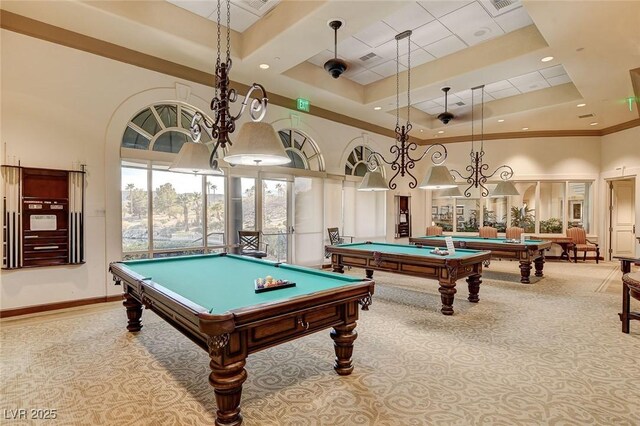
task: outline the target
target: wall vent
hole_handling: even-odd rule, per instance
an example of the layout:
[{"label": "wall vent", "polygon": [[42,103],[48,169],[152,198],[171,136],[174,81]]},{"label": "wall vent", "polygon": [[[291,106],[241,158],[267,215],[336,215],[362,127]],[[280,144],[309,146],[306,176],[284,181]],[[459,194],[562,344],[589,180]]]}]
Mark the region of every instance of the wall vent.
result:
[{"label": "wall vent", "polygon": [[594,117],[594,114],[593,113],[589,113],[591,114],[579,115],[578,118],[582,118],[581,119]]},{"label": "wall vent", "polygon": [[377,56],[375,53],[372,52],[359,58],[360,60],[364,62]]}]

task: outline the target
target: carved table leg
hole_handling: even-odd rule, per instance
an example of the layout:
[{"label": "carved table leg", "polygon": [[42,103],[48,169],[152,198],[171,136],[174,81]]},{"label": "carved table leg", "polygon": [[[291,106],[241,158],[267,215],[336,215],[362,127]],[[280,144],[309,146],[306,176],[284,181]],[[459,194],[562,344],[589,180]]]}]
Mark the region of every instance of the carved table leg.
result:
[{"label": "carved table leg", "polygon": [[353,344],[357,337],[357,332],[355,331],[356,323],[352,323],[343,325],[335,326],[330,333],[331,338],[334,340],[334,348],[336,356],[334,367],[335,371],[340,375],[349,375],[353,370],[352,356],[353,348]]},{"label": "carved table leg", "polygon": [[366,278],[368,279],[372,279],[374,271],[370,269],[365,269],[366,274]]},{"label": "carved table leg", "polygon": [[468,277],[466,280],[468,284],[469,293],[468,300],[473,303],[479,303],[479,294],[480,284],[482,283],[481,276],[482,275],[476,274]]},{"label": "carved table leg", "polygon": [[440,281],[439,291],[441,295],[442,307],[440,312],[444,315],[453,315],[454,311],[453,308],[454,296],[457,291],[455,287],[455,283],[449,283]]},{"label": "carved table leg", "polygon": [[521,279],[521,283],[530,283],[530,279],[531,263],[530,261],[520,261]]},{"label": "carved table leg", "polygon": [[545,261],[544,259],[544,255],[542,253],[540,257],[539,257],[534,260],[535,270],[535,276],[538,277],[543,277],[543,269]]},{"label": "carved table leg", "polygon": [[333,265],[332,263],[333,271],[333,272],[340,273],[344,273],[344,267],[342,264],[334,263]]},{"label": "carved table leg", "polygon": [[218,365],[211,360],[210,367],[212,371],[209,377],[209,382],[214,389],[217,407],[216,418],[215,424],[218,426],[236,426],[242,424],[242,417],[240,413],[240,403],[242,390],[242,386],[247,377],[245,368],[246,360],[242,360],[229,365],[223,366]]},{"label": "carved table leg", "polygon": [[620,319],[622,322],[622,332],[628,334],[630,327],[630,320],[629,316],[630,310],[630,290],[628,285],[623,281],[622,302],[622,311],[619,315]]},{"label": "carved table leg", "polygon": [[125,306],[128,320],[127,330],[131,332],[136,332],[141,330],[142,326],[141,322],[142,310],[142,304],[139,302],[132,296],[128,293],[123,293],[123,299],[124,297],[123,305]]}]

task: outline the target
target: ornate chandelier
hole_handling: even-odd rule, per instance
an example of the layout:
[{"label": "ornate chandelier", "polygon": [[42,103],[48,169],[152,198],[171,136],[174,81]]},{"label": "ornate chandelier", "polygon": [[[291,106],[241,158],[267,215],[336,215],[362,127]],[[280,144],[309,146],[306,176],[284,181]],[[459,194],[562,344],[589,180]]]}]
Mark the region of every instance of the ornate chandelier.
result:
[{"label": "ornate chandelier", "polygon": [[[488,180],[497,174],[501,180],[497,185],[491,195],[494,197],[502,196],[519,195],[519,193],[513,184],[509,179],[513,178],[514,173],[513,169],[507,165],[502,165],[497,168],[490,174],[484,174],[490,168],[484,161],[485,152],[483,146],[484,124],[484,85],[480,85],[472,88],[472,99],[471,120],[472,126],[470,159],[472,163],[464,168],[468,174],[463,176],[458,170],[450,170],[450,172],[455,174],[470,185],[464,191],[464,197],[471,197],[471,188],[479,188],[481,196],[485,197],[489,196],[489,191],[486,185]],[[481,91],[480,139],[480,149],[476,152],[475,147],[474,127],[476,123],[474,118],[475,103],[474,98],[477,90]]]},{"label": "ornate chandelier", "polygon": [[[272,126],[260,121],[265,117],[268,101],[267,93],[262,85],[255,83],[251,85],[241,105],[240,111],[235,115],[230,114],[230,106],[239,98],[236,90],[230,87],[229,73],[232,67],[232,61],[230,51],[230,0],[226,0],[227,13],[226,22],[226,56],[223,61],[221,57],[221,0],[217,0],[217,54],[215,66],[215,93],[210,105],[215,117],[212,121],[197,112],[193,116],[190,129],[193,141],[183,144],[178,157],[169,170],[211,174],[219,172],[216,154],[229,146],[233,146],[224,157],[225,161],[233,165],[279,165],[289,163],[290,159],[286,153]],[[244,113],[248,106],[251,122],[244,123],[240,130],[236,142],[232,143],[229,137],[236,129],[236,123]],[[215,143],[211,154],[204,144],[200,142],[202,131],[206,131]],[[259,96],[253,98],[254,93]],[[205,160],[208,156],[208,164]]]},{"label": "ornate chandelier", "polygon": [[[409,133],[412,128],[410,117],[411,100],[410,96],[411,68],[411,49],[410,42],[412,31],[408,30],[395,36],[396,42],[396,120],[395,135],[396,143],[390,149],[393,159],[389,161],[380,153],[373,151],[366,161],[368,170],[364,177],[362,182],[358,189],[362,191],[382,191],[397,188],[396,177],[408,175],[411,179],[408,186],[413,190],[417,185],[417,180],[412,173],[415,163],[421,160],[432,151],[431,160],[433,165],[419,187],[426,189],[438,189],[456,187],[455,182],[446,167],[441,165],[447,157],[447,149],[441,144],[434,144],[430,146],[416,159],[410,154],[418,148],[417,144],[409,140]],[[400,49],[399,44],[402,39],[407,39],[407,118],[404,124],[400,125],[400,74],[399,63]],[[382,163],[388,164],[395,173],[388,184],[382,174]]]}]

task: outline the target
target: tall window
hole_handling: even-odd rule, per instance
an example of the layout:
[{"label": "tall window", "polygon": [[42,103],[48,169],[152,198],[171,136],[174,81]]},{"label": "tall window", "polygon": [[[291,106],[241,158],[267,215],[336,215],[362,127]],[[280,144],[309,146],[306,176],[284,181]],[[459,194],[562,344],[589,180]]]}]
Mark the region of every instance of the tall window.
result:
[{"label": "tall window", "polygon": [[[558,182],[540,181],[534,182],[521,181],[513,183],[521,195],[504,197],[481,197],[478,190],[471,190],[471,197],[455,198],[455,206],[452,198],[443,198],[438,190],[433,192],[431,220],[446,230],[454,228],[459,232],[474,232],[478,230],[478,224],[495,227],[500,232],[504,232],[508,226],[523,227],[526,233],[563,234],[567,228],[578,226],[585,228],[588,232],[593,216],[592,202],[593,182],[574,181],[562,181]],[[488,184],[489,194],[495,189],[495,184]]]},{"label": "tall window", "polygon": [[278,133],[287,154],[292,161],[284,166],[286,167],[318,171],[324,171],[324,160],[315,142],[298,130],[288,129],[278,131]]},{"label": "tall window", "polygon": [[563,233],[563,214],[565,197],[564,193],[566,184],[565,182],[540,182],[540,200],[539,207],[540,211],[539,215],[540,221],[540,233]]},{"label": "tall window", "polygon": [[[225,233],[226,211],[225,195],[226,178],[222,176],[201,176],[167,171],[168,165],[174,160],[183,144],[189,140],[189,127],[196,108],[176,103],[164,103],[150,106],[137,113],[131,120],[124,131],[121,147],[122,169],[122,248],[125,258],[144,258],[189,253],[201,253],[211,251],[226,243]],[[201,140],[211,149],[212,141],[204,132]]]},{"label": "tall window", "polygon": [[[344,225],[343,234],[353,236],[357,239],[367,239],[384,241],[386,234],[386,191],[357,191],[357,183],[345,181],[343,185],[343,217]],[[364,176],[367,171],[366,161],[372,152],[369,147],[362,145],[353,148],[346,161],[344,167],[346,175],[359,176]],[[384,177],[385,173],[384,166],[381,171]]]}]

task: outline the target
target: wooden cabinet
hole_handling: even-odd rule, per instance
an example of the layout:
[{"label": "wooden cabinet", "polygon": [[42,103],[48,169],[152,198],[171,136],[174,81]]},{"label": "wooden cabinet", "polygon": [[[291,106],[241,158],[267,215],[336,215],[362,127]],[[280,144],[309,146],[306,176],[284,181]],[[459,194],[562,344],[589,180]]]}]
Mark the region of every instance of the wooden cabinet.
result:
[{"label": "wooden cabinet", "polygon": [[3,166],[3,182],[5,186],[3,236],[3,269],[84,263],[83,235],[84,172],[30,168],[14,166]]},{"label": "wooden cabinet", "polygon": [[411,236],[411,226],[410,203],[410,196],[395,196],[396,226],[395,238],[403,238]]}]

